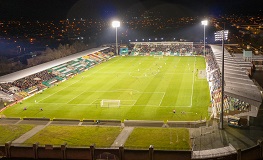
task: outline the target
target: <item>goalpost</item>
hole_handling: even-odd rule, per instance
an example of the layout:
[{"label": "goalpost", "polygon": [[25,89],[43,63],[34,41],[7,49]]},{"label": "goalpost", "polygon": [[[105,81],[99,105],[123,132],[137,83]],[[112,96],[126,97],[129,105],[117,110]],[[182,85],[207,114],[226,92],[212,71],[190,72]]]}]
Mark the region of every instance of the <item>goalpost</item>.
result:
[{"label": "goalpost", "polygon": [[112,100],[105,99],[101,100],[101,107],[120,107],[120,100]]}]

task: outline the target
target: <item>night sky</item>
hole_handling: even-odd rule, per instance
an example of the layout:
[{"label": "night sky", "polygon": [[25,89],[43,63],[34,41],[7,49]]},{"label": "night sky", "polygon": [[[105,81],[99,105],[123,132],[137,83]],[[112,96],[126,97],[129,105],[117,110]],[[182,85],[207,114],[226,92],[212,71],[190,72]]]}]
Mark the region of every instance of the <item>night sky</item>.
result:
[{"label": "night sky", "polygon": [[162,0],[164,1],[158,0],[0,0],[0,19],[18,19],[22,17],[26,19],[49,20],[55,19],[76,18],[91,18],[89,17],[104,18],[117,17],[122,15],[126,10],[158,11],[162,14],[166,16],[180,17],[183,16],[215,16],[226,13],[249,14],[259,13],[259,10],[262,9],[260,0],[188,0]]}]

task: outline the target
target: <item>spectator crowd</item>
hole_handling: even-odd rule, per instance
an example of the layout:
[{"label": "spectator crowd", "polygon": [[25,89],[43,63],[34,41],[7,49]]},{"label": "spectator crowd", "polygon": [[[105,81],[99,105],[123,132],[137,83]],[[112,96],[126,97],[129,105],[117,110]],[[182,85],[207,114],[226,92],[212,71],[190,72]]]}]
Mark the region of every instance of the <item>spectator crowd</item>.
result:
[{"label": "spectator crowd", "polygon": [[[211,98],[212,115],[211,116],[215,118],[218,117],[221,111],[222,104],[221,103],[222,99],[221,90],[222,82],[221,73],[219,67],[212,54],[210,54],[210,53],[206,55],[206,65],[207,78],[209,85],[210,92]],[[225,114],[228,115],[236,114],[249,111],[251,108],[250,104],[236,98],[224,94],[223,103],[223,109]]]},{"label": "spectator crowd", "polygon": [[[36,73],[28,76],[14,81],[12,82],[4,83],[0,83],[0,90],[1,92],[10,96],[17,95],[14,97],[18,96],[22,96],[21,98],[27,96],[45,88],[49,87],[51,85],[47,83],[50,82],[56,82],[69,78],[64,75],[66,74],[55,74],[61,72],[59,71],[56,72],[51,69],[46,70]],[[86,65],[89,67],[96,64],[101,63],[101,62],[110,58],[107,54],[100,52],[99,53],[95,53],[91,54],[85,58],[80,57]],[[78,72],[82,64],[80,63],[76,65],[76,63],[74,63],[78,60],[72,60],[72,61],[65,63],[67,64],[61,64],[63,65],[68,69],[71,71],[78,69]],[[91,63],[93,61],[92,65],[87,65]],[[14,100],[18,98],[14,98],[13,100]],[[73,64],[71,65],[68,64]],[[63,75],[65,76],[64,78]]]}]

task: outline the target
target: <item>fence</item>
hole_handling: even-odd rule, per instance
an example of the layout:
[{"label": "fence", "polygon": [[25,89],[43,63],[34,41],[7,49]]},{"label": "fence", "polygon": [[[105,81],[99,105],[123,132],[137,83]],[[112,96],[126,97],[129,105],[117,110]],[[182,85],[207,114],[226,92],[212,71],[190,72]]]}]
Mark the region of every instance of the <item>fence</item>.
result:
[{"label": "fence", "polygon": [[196,159],[209,160],[218,160],[216,159],[225,160],[258,160],[263,158],[263,142],[258,140],[258,144],[255,146],[242,151],[240,149],[235,152],[229,153],[229,155],[224,155],[213,157],[202,157],[196,158],[192,157],[192,151],[166,150],[154,150],[154,147],[152,146],[145,150],[141,150],[125,149],[123,145],[118,148],[95,148],[95,145],[91,145],[90,147],[70,147],[65,144],[58,146],[48,145],[42,146],[36,143],[31,146],[25,146],[15,145],[9,142],[4,145],[0,145],[0,157],[13,158],[13,159],[18,158],[44,159],[69,159],[80,160],[84,159],[89,160],[101,160],[105,159],[110,160],[155,160],[171,159],[190,160]]}]

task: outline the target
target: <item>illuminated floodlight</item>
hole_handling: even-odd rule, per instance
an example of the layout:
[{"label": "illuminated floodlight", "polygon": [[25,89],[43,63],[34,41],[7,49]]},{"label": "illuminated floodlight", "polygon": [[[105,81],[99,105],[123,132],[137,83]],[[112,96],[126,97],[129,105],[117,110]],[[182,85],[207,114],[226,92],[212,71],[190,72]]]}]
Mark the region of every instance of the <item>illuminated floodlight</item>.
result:
[{"label": "illuminated floodlight", "polygon": [[113,21],[112,24],[113,27],[116,28],[116,55],[118,55],[118,48],[117,35],[117,28],[120,27],[120,21]]},{"label": "illuminated floodlight", "polygon": [[208,25],[208,21],[207,20],[203,20],[202,22],[201,20],[201,24],[205,26]]},{"label": "illuminated floodlight", "polygon": [[202,22],[201,20],[201,23],[204,27],[204,50],[203,51],[204,53],[203,53],[205,57],[205,39],[206,39],[205,36],[205,26],[209,25],[208,24],[208,21],[207,20],[203,20]]},{"label": "illuminated floodlight", "polygon": [[117,27],[116,28],[119,27],[120,27],[120,21],[113,21],[112,23],[112,27],[115,27],[113,28]]}]

